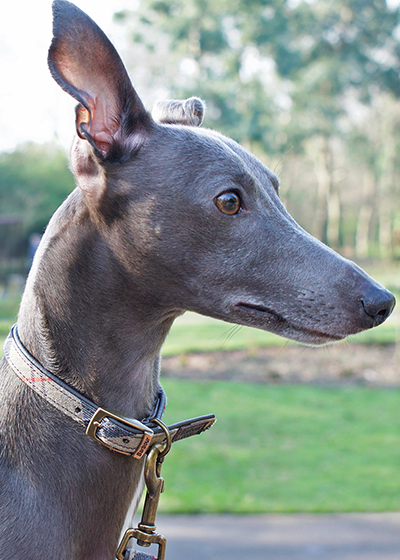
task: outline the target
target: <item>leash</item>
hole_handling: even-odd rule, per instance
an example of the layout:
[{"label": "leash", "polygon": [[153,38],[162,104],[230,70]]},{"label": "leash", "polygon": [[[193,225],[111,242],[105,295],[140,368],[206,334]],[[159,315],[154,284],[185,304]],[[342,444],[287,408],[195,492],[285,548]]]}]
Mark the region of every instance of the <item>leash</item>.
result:
[{"label": "leash", "polygon": [[166,434],[166,443],[164,447],[157,444],[151,449],[147,456],[144,472],[146,486],[147,490],[141,520],[136,529],[129,528],[125,533],[117,550],[116,554],[117,560],[149,560],[155,557],[146,554],[140,553],[130,548],[133,540],[136,540],[138,545],[146,548],[152,544],[158,544],[158,553],[157,560],[165,560],[166,538],[155,532],[156,528],[155,522],[160,496],[164,489],[164,479],[160,476],[162,464],[166,455],[170,450],[172,443],[171,437],[168,433],[168,428],[159,421]]},{"label": "leash", "polygon": [[158,553],[157,560],[165,560],[166,539],[156,532],[155,520],[160,496],[164,489],[164,481],[161,475],[161,466],[173,443],[193,435],[197,435],[210,428],[216,420],[213,414],[185,420],[167,427],[162,421],[166,405],[166,396],[164,390],[160,387],[153,410],[147,417],[141,420],[126,417],[100,407],[43,367],[29,352],[19,339],[17,325],[14,324],[4,344],[4,355],[15,374],[36,393],[53,406],[79,424],[90,438],[111,450],[124,455],[129,455],[136,459],[145,458],[144,476],[147,491],[141,521],[136,529],[128,529],[123,537],[116,554],[118,560],[155,560],[154,556],[133,550],[129,547],[135,538],[138,545],[147,547],[153,544],[158,544]]}]

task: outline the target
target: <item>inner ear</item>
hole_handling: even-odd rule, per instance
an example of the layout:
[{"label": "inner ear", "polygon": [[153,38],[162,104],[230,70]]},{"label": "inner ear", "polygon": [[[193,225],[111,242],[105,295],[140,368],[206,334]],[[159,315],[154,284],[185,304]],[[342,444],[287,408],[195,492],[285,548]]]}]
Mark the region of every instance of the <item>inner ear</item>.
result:
[{"label": "inner ear", "polygon": [[200,126],[203,121],[205,110],[205,103],[197,97],[192,97],[186,100],[169,100],[156,102],[152,112],[153,119],[157,122],[164,124],[177,124],[189,126]]},{"label": "inner ear", "polygon": [[78,135],[88,140],[102,157],[107,157],[113,149],[116,142],[123,144],[129,136],[139,132],[138,137],[143,139],[143,129],[151,121],[132,85],[122,61],[114,47],[99,27],[81,10],[66,0],[55,0],[53,7],[54,20],[53,27],[54,38],[49,50],[48,63],[52,75],[60,86],[79,102],[76,113],[76,126]]}]

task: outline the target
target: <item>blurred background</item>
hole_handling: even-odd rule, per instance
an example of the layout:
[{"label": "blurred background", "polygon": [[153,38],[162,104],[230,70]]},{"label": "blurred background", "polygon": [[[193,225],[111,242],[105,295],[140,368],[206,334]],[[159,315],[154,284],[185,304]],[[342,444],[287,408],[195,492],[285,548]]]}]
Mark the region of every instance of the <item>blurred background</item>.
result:
[{"label": "blurred background", "polygon": [[[400,298],[400,7],[396,0],[292,0],[267,2],[263,0],[119,0],[112,3],[101,0],[76,0],[76,4],[100,24],[120,51],[137,91],[149,110],[157,99],[199,96],[208,103],[204,126],[216,129],[238,141],[278,174],[281,180],[281,197],[288,210],[305,229],[337,251],[358,263]],[[188,314],[177,321],[164,347],[163,384],[169,396],[167,423],[199,414],[215,412],[220,421],[208,434],[178,444],[163,468],[168,487],[160,506],[165,513],[222,512],[249,513],[272,512],[375,512],[400,510],[400,375],[399,314],[397,310],[385,324],[346,343],[325,349],[305,349],[271,335]],[[68,148],[74,133],[74,104],[51,79],[46,68],[47,49],[51,39],[51,4],[48,0],[24,1],[2,7],[0,30],[0,266],[0,337],[3,341],[17,313],[20,296],[37,243],[52,213],[75,186],[68,166]]]}]

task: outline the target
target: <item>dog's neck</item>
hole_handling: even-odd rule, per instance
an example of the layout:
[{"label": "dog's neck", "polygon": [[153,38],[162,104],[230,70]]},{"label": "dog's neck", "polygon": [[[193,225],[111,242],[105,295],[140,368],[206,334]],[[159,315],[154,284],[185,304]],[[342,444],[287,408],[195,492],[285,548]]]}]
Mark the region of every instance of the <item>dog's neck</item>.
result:
[{"label": "dog's neck", "polygon": [[[90,220],[81,192],[76,189],[50,222],[34,260],[22,300],[18,321],[19,334],[23,344],[42,366],[52,372],[100,406],[126,416],[141,419],[152,411],[158,388],[159,355],[161,346],[176,314],[160,307],[155,301],[143,297],[145,288],[141,283],[139,274],[131,280],[95,224]],[[123,456],[107,449],[80,432],[73,423],[39,397],[35,398],[32,390],[16,380],[9,367],[10,382],[4,386],[4,394],[12,393],[7,403],[17,402],[18,410],[24,410],[23,424],[20,428],[20,447],[8,446],[13,449],[13,461],[17,460],[26,467],[42,495],[43,503],[51,500],[52,486],[45,483],[50,478],[57,479],[60,494],[57,503],[57,511],[52,511],[55,525],[65,539],[56,545],[64,548],[62,558],[80,557],[89,560],[108,560],[114,556],[123,522],[132,499],[134,510],[141,492],[142,461]],[[68,512],[75,511],[70,502],[80,503],[79,513],[71,517]],[[51,538],[47,543],[50,556],[55,554]],[[32,546],[43,547],[38,535]],[[34,404],[26,408],[27,399]],[[105,523],[105,512],[110,523]]]},{"label": "dog's neck", "polygon": [[155,302],[143,297],[143,286],[138,275],[133,279],[127,274],[95,224],[89,219],[80,191],[75,191],[50,223],[33,265],[22,301],[18,320],[21,339],[31,353],[45,367],[101,406],[134,417],[143,417],[152,407],[158,387],[159,354],[162,343],[177,313],[163,309]]}]

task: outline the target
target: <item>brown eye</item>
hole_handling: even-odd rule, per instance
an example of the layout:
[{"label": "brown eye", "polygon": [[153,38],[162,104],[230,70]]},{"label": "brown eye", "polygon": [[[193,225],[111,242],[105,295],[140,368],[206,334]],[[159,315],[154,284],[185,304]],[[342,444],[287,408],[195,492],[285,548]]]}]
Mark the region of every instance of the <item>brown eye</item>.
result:
[{"label": "brown eye", "polygon": [[238,213],[241,208],[241,202],[239,197],[236,193],[232,192],[227,192],[220,195],[215,199],[215,203],[218,209],[223,213],[229,215],[234,215]]}]

